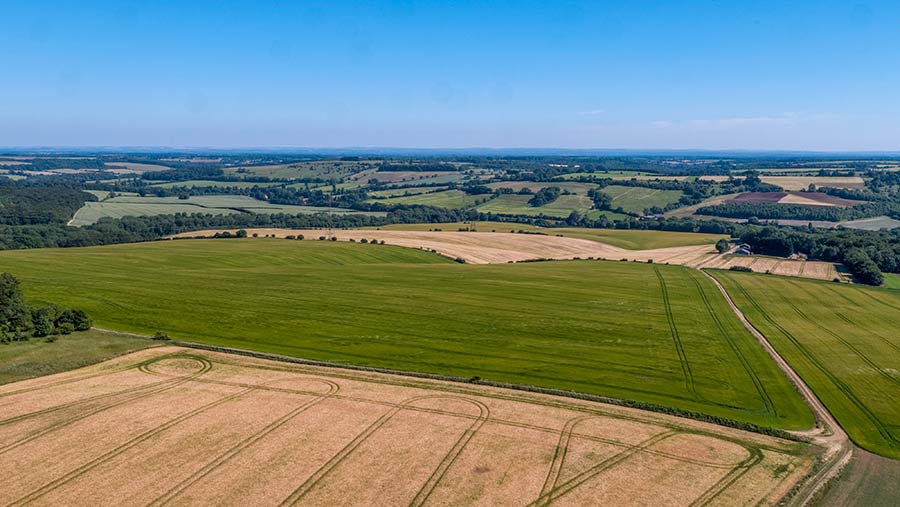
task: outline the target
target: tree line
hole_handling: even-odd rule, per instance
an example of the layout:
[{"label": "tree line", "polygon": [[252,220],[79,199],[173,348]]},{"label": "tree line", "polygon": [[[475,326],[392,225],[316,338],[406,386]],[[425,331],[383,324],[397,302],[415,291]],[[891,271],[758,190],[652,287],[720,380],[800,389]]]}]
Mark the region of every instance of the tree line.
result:
[{"label": "tree line", "polygon": [[58,334],[68,334],[74,331],[82,331],[90,329],[92,323],[90,317],[82,310],[64,308],[57,305],[52,305],[33,307],[27,304],[22,294],[19,282],[11,273],[0,273],[0,343],[7,343],[15,341],[23,341],[33,337],[51,337]]}]

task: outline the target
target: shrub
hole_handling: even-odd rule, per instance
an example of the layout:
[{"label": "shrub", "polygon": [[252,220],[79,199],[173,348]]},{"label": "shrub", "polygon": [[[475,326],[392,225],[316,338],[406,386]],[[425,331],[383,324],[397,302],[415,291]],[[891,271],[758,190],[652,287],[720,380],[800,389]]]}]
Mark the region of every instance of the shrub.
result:
[{"label": "shrub", "polygon": [[61,334],[67,335],[72,333],[75,329],[73,324],[69,322],[63,322],[58,328],[58,332]]},{"label": "shrub", "polygon": [[293,235],[288,235],[284,237],[288,240],[293,240],[297,238]]},{"label": "shrub", "polygon": [[319,240],[322,241],[326,240],[326,237],[325,236],[321,236],[320,235]]},{"label": "shrub", "polygon": [[234,235],[238,238],[246,238],[247,236],[248,235],[246,230],[242,229],[241,229],[237,231],[238,232]]},{"label": "shrub", "polygon": [[365,244],[369,243],[368,242],[368,240],[364,238],[360,240],[360,243]]},{"label": "shrub", "polygon": [[296,236],[296,239],[299,240],[305,240],[304,235],[300,234]]},{"label": "shrub", "polygon": [[332,241],[337,241],[337,237],[335,236],[333,236],[329,239]]},{"label": "shrub", "polygon": [[161,331],[157,331],[153,337],[152,338],[153,340],[162,341],[167,341],[171,339],[168,335]]},{"label": "shrub", "polygon": [[458,257],[454,259],[456,263],[465,264],[466,262],[466,260],[465,259],[461,257]]},{"label": "shrub", "polygon": [[728,269],[731,271],[746,272],[753,272],[753,269],[749,267],[745,266],[732,266]]}]

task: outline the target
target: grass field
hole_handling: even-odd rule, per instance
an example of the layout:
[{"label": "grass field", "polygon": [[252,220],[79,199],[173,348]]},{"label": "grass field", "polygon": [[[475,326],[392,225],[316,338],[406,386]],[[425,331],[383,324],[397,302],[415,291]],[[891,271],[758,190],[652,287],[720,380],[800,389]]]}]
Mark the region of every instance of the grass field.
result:
[{"label": "grass field", "polygon": [[597,241],[618,247],[633,250],[645,250],[672,247],[713,244],[727,235],[680,232],[636,230],[578,228],[544,228],[531,225],[511,222],[465,222],[436,224],[432,223],[420,224],[394,224],[380,227],[386,230],[395,230],[428,231],[438,229],[445,231],[456,231],[473,227],[479,232],[514,232],[521,231],[538,232],[552,236],[559,235],[567,237]]},{"label": "grass field", "polygon": [[508,188],[517,192],[525,188],[529,189],[536,192],[544,188],[553,187],[558,187],[563,191],[567,191],[575,194],[586,195],[589,190],[599,186],[595,184],[575,182],[545,182],[523,181],[504,181],[487,184],[487,186],[492,189]]},{"label": "grass field", "polygon": [[44,339],[32,339],[28,341],[0,345],[0,385],[79,368],[104,361],[123,354],[159,344],[146,339],[129,337],[95,330],[57,336],[57,341],[48,344]]},{"label": "grass field", "polygon": [[561,505],[669,506],[774,504],[809,470],[814,458],[806,445],[689,420],[591,402],[476,386],[293,364],[176,347],[160,347],[66,374],[0,387],[1,462],[6,465],[0,505],[222,505],[287,506],[382,505],[480,505],[502,507]]},{"label": "grass field", "polygon": [[295,163],[258,166],[245,166],[233,167],[224,169],[226,174],[239,176],[244,175],[258,176],[281,179],[317,179],[338,181],[371,166],[367,162],[346,162],[330,160],[319,161],[299,162]]},{"label": "grass field", "polygon": [[805,380],[855,442],[863,448],[888,457],[900,458],[900,368],[900,343],[897,332],[900,321],[900,294],[893,291],[802,280],[718,271],[715,274],[750,320],[773,344]]},{"label": "grass field", "polygon": [[809,427],[813,418],[781,372],[731,313],[713,284],[694,270],[673,266],[597,261],[486,265],[460,265],[426,252],[383,245],[258,239],[254,240],[192,240],[91,248],[0,252],[0,269],[19,276],[28,298],[86,309],[100,327],[144,333],[162,330],[178,338],[317,359],[530,384],[650,402],[771,426],[796,428]]},{"label": "grass field", "polygon": [[884,287],[891,289],[895,289],[900,290],[900,275],[892,273],[884,273]]},{"label": "grass field", "polygon": [[592,201],[586,195],[561,195],[554,201],[541,207],[532,207],[527,202],[534,196],[526,195],[507,194],[498,196],[490,201],[477,207],[477,210],[483,213],[506,214],[533,216],[543,215],[548,217],[565,218],[573,211],[584,213],[590,211],[593,205]]},{"label": "grass field", "polygon": [[121,196],[99,202],[87,202],[76,213],[69,225],[80,226],[94,224],[102,217],[120,218],[126,216],[148,216],[181,213],[229,214],[238,213],[276,213],[299,214],[325,213],[348,214],[375,214],[340,208],[314,207],[273,204],[266,201],[261,201],[248,196],[232,195],[204,195],[181,199],[177,197],[133,196]]},{"label": "grass field", "polygon": [[608,195],[612,198],[611,209],[617,209],[621,207],[625,212],[630,213],[642,214],[646,208],[659,207],[661,208],[678,201],[682,197],[683,192],[676,190],[662,190],[639,187],[632,187],[611,185],[604,188],[602,192]]},{"label": "grass field", "polygon": [[255,186],[263,187],[277,185],[280,183],[234,181],[193,180],[186,181],[176,181],[161,183],[156,183],[151,186],[161,188],[186,187],[224,187],[251,188]]},{"label": "grass field", "polygon": [[411,195],[415,195],[446,190],[448,187],[409,187],[407,188],[395,188],[391,189],[368,192],[369,197],[382,198],[397,197]]},{"label": "grass field", "polygon": [[440,207],[452,209],[462,209],[470,207],[483,200],[492,198],[491,194],[483,195],[471,195],[459,190],[448,190],[444,191],[405,196],[394,197],[383,199],[375,199],[368,201],[372,203],[380,203],[386,205],[395,205],[399,204],[412,205],[424,205]]}]

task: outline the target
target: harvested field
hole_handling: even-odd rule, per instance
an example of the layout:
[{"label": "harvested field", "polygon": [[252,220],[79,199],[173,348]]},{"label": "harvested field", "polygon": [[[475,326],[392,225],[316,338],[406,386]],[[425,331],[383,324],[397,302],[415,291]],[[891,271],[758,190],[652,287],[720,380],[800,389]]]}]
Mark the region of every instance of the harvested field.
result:
[{"label": "harvested field", "polygon": [[[711,254],[715,252],[711,245],[697,245],[641,250],[629,250],[590,240],[571,237],[559,237],[540,234],[518,234],[498,232],[446,232],[356,229],[352,230],[333,230],[332,235],[340,241],[359,240],[363,239],[383,241],[387,244],[434,251],[450,258],[461,258],[472,264],[490,264],[516,262],[538,259],[568,259],[592,257],[613,260],[623,259],[641,261],[651,260],[662,263],[682,264],[686,261]],[[248,234],[269,235],[276,237],[301,234],[308,239],[314,239],[328,233],[322,230],[260,229],[246,229]],[[206,230],[176,234],[172,238],[209,237],[220,230]]]},{"label": "harvested field", "polygon": [[0,464],[6,472],[0,503],[12,505],[382,505],[672,505],[773,504],[805,475],[813,460],[806,445],[691,421],[589,402],[490,388],[292,364],[170,347],[142,351],[84,369],[0,387],[0,406],[17,408],[0,419]]},{"label": "harvested field", "polygon": [[764,202],[786,204],[794,204],[816,206],[833,206],[848,207],[863,203],[863,201],[849,200],[819,192],[747,192],[734,197],[733,202]]},{"label": "harvested field", "polygon": [[864,180],[860,177],[856,176],[848,177],[797,176],[761,176],[760,178],[763,182],[779,186],[786,190],[791,191],[806,190],[811,183],[819,187],[827,187],[853,189],[861,189],[865,187]]},{"label": "harvested field", "polygon": [[716,255],[697,263],[687,264],[699,268],[728,269],[734,266],[750,267],[755,273],[766,273],[785,276],[807,278],[830,281],[836,278],[844,280],[844,276],[838,271],[834,263],[762,256]]},{"label": "harvested field", "polygon": [[173,169],[167,166],[156,164],[125,162],[109,162],[105,164],[105,171],[121,174],[141,174],[147,172],[167,171]]}]

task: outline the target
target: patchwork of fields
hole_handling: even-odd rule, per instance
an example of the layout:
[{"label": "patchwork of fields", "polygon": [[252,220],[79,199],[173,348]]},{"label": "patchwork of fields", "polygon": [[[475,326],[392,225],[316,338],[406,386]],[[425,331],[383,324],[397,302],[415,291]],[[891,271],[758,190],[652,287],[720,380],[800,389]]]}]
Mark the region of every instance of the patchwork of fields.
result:
[{"label": "patchwork of fields", "polygon": [[181,199],[177,197],[131,196],[122,196],[106,199],[100,202],[88,202],[76,212],[69,225],[76,226],[90,225],[105,217],[120,218],[127,216],[148,216],[181,213],[200,213],[218,215],[240,213],[276,213],[299,214],[324,213],[351,214],[363,213],[379,215],[375,212],[362,212],[341,208],[316,207],[273,204],[266,201],[261,201],[248,196],[230,195],[204,195]]},{"label": "patchwork of fields", "polygon": [[142,351],[86,369],[0,387],[0,464],[6,472],[0,502],[10,505],[407,505],[672,505],[749,505],[776,502],[809,470],[813,457],[803,444],[635,410],[498,389],[282,363],[171,347]]},{"label": "patchwork of fields", "polygon": [[744,313],[790,363],[823,402],[854,441],[862,447],[885,456],[900,458],[900,405],[896,402],[900,394],[900,336],[896,331],[900,325],[900,292],[889,290],[720,271],[714,273]]},{"label": "patchwork of fields", "polygon": [[650,208],[657,207],[662,208],[672,203],[678,202],[684,193],[679,190],[662,190],[640,187],[631,187],[625,186],[611,185],[603,188],[602,192],[608,195],[612,198],[611,209],[623,208],[621,209],[628,213],[633,213],[642,214],[646,208]]},{"label": "patchwork of fields", "polygon": [[372,199],[368,201],[371,203],[380,203],[386,205],[395,205],[399,204],[436,206],[451,209],[462,209],[470,207],[482,201],[491,199],[493,195],[471,195],[459,190],[446,190],[437,192],[423,193],[415,195],[391,197],[380,199]]},{"label": "patchwork of fields", "polygon": [[86,309],[101,327],[151,334],[161,329],[178,338],[315,359],[528,384],[643,401],[772,427],[803,428],[812,425],[811,415],[785,377],[727,307],[714,285],[699,272],[681,267],[614,262],[566,262],[472,266],[457,264],[427,252],[383,245],[261,239],[255,240],[191,240],[76,249],[0,252],[0,269],[19,276],[29,298]]}]

